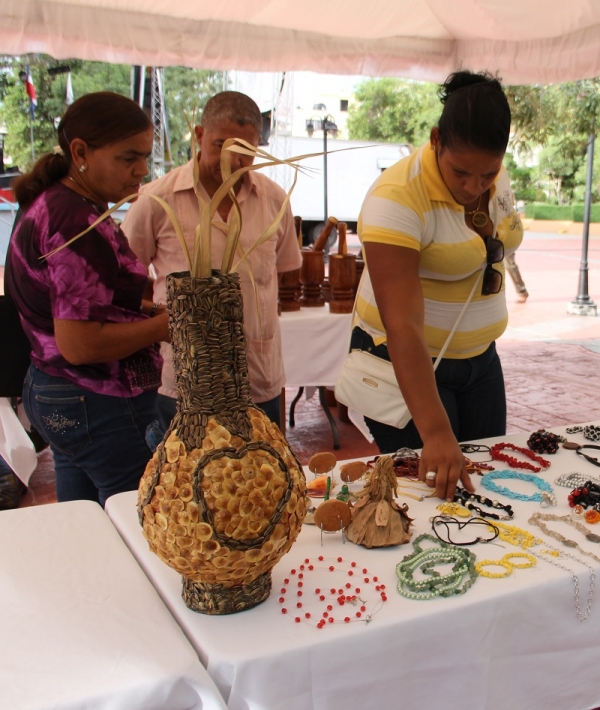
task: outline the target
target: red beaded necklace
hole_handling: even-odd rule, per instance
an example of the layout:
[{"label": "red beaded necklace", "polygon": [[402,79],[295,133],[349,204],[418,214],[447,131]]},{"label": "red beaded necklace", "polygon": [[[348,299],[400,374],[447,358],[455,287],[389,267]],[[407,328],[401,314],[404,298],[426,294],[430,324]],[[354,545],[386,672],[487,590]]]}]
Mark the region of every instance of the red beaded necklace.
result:
[{"label": "red beaded necklace", "polygon": [[[528,449],[509,443],[500,442],[490,448],[490,452],[492,459],[505,462],[513,468],[520,468],[530,470],[534,472],[538,472],[549,467],[550,462]],[[530,459],[540,464],[540,466],[535,466],[525,461],[521,461],[507,454],[502,453],[502,449],[510,449],[521,453]]]},{"label": "red beaded necklace", "polygon": [[[356,562],[347,563],[347,569],[338,566],[345,561],[341,558],[327,560],[322,556],[318,556],[318,562],[312,563],[307,557],[298,569],[290,570],[290,576],[284,579],[284,586],[280,590],[279,602],[282,606],[281,613],[288,614],[289,610],[285,605],[286,597],[292,576],[296,579],[297,590],[295,594],[298,600],[295,605],[299,615],[294,617],[295,623],[306,622],[320,629],[327,624],[361,621],[368,623],[386,600],[385,585],[380,583],[377,576],[370,576],[366,568],[359,569]],[[314,595],[305,596],[305,573],[321,569],[333,574],[330,582],[333,586],[328,589],[317,586],[314,590]],[[339,610],[344,616],[336,619],[334,615]],[[355,577],[352,581],[339,581],[341,575],[344,579]],[[373,598],[373,590],[369,586],[373,587],[376,594],[374,599],[368,599],[369,594]],[[327,603],[327,596],[332,597],[331,603]]]}]

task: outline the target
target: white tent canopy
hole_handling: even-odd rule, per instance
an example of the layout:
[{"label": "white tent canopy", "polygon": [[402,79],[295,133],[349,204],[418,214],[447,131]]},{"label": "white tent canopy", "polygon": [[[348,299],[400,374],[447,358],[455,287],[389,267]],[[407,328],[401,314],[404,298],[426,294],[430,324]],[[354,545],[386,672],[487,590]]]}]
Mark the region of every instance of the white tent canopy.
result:
[{"label": "white tent canopy", "polygon": [[242,69],[253,71],[308,70],[325,73],[395,76],[439,81],[456,68],[496,70],[505,83],[546,83],[573,80],[600,75],[600,0],[383,0],[323,0],[311,4],[294,0],[91,0],[2,0],[0,7],[0,52],[5,54],[46,53],[58,59],[71,57],[120,63],[152,65],[181,65],[221,70]]}]

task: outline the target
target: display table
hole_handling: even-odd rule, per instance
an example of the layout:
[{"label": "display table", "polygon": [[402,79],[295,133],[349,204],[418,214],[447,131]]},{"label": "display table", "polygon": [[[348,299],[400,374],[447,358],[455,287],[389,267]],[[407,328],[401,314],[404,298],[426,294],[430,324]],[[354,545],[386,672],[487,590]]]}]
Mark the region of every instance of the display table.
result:
[{"label": "display table", "polygon": [[334,449],[339,449],[339,437],[336,424],[331,414],[325,398],[325,387],[334,388],[344,360],[348,351],[352,314],[331,314],[327,304],[323,307],[304,308],[294,312],[283,312],[280,317],[283,356],[287,387],[300,389],[290,406],[289,424],[293,427],[295,406],[306,387],[318,387],[320,403],[330,423],[334,440]]},{"label": "display table", "polygon": [[104,512],[96,503],[77,501],[0,512],[0,708],[7,710],[221,710],[227,707],[180,629],[133,558]]},{"label": "display table", "polygon": [[[108,499],[107,513],[190,640],[232,710],[364,710],[371,708],[414,710],[469,707],[490,710],[588,710],[600,705],[600,682],[595,671],[600,652],[600,599],[594,598],[590,616],[584,623],[576,619],[573,581],[570,573],[540,560],[532,569],[518,569],[505,579],[478,578],[465,595],[421,601],[406,599],[397,593],[395,565],[414,550],[412,544],[371,551],[342,540],[341,534],[324,535],[322,546],[318,529],[305,525],[296,543],[273,570],[273,592],[263,604],[242,614],[223,617],[202,616],[187,609],[181,599],[181,578],[149,551],[138,524],[135,493],[124,493]],[[295,623],[294,578],[290,570],[321,555],[334,562],[340,556],[346,565],[354,561],[386,585],[388,599],[368,622],[336,623],[319,630],[308,622]],[[544,537],[539,529],[528,526],[528,516],[537,511],[565,514],[568,489],[553,485],[556,476],[573,471],[600,477],[600,470],[571,451],[561,449],[550,458],[552,466],[540,476],[552,483],[560,505],[542,510],[538,503],[512,501],[515,512],[514,524]],[[430,517],[436,514],[437,499],[398,498],[409,505],[409,515],[415,519],[413,539],[422,532],[431,532]],[[515,548],[503,542],[471,547],[479,559],[498,559]],[[582,611],[586,608],[590,579],[589,569],[569,559],[568,564],[578,576]],[[583,548],[600,555],[600,545],[588,542],[579,532],[558,522],[548,526],[579,542]],[[306,577],[305,594],[310,597],[317,586],[328,588],[327,570],[320,568]],[[509,481],[507,485],[512,491],[532,494],[532,483]],[[527,434],[502,438],[523,447]],[[281,613],[280,589],[286,589],[287,616]],[[587,443],[579,433],[568,438],[581,444]],[[486,494],[477,476],[473,477],[478,492]],[[599,575],[600,564],[585,557]],[[485,460],[480,453],[471,458]],[[496,471],[505,468],[496,462]]]},{"label": "display table", "polygon": [[286,386],[292,388],[318,386],[331,387],[335,386],[344,359],[348,351],[352,314],[331,314],[327,305],[323,307],[303,308],[295,312],[285,312],[280,315],[283,355],[286,378]]}]

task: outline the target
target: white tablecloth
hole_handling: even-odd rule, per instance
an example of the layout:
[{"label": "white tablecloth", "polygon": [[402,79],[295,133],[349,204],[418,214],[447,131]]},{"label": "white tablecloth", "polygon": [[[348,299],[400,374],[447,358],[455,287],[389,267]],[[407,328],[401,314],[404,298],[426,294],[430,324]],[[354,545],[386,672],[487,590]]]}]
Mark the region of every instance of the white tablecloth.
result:
[{"label": "white tablecloth", "polygon": [[[297,542],[273,571],[273,592],[262,605],[238,615],[212,618],[189,611],[181,600],[181,578],[149,551],[137,521],[134,493],[124,493],[108,499],[108,514],[187,635],[232,710],[365,710],[369,708],[416,710],[435,707],[498,710],[586,710],[600,705],[600,681],[596,672],[600,650],[600,599],[595,599],[589,620],[581,622],[576,619],[573,582],[570,573],[539,560],[533,569],[516,570],[506,579],[479,578],[465,595],[421,602],[405,599],[396,592],[395,565],[413,549],[411,545],[371,551],[345,542],[339,534],[326,536],[321,548],[317,528],[304,526]],[[314,560],[318,555],[355,561],[385,583],[389,598],[370,623],[333,624],[319,630],[306,623],[294,623],[293,602],[288,616],[282,614],[278,598],[285,578],[307,558]],[[600,470],[572,452],[561,450],[549,458],[553,464],[542,476],[551,483],[561,473],[576,471],[600,477]],[[429,519],[439,501],[431,497],[421,502],[400,498],[410,504],[409,514],[416,519],[413,539],[422,532],[431,532]],[[479,558],[499,558],[515,548],[504,543],[471,547]],[[580,533],[559,523],[549,523],[550,528],[558,531],[600,556],[600,546],[586,541]],[[541,509],[537,503],[515,502],[515,525],[527,528],[529,515]],[[589,569],[568,560],[579,578],[582,610],[586,607],[589,585]],[[549,512],[565,514],[568,489],[553,486],[561,504]],[[327,585],[327,571],[314,572],[306,586],[310,595],[318,582]],[[508,480],[509,489],[531,494],[533,484]],[[503,439],[524,446],[528,435],[514,435]],[[585,444],[581,433],[568,438]],[[600,564],[586,557],[599,575]],[[476,477],[477,491],[487,494]]]},{"label": "white tablecloth", "polygon": [[225,704],[187,640],[124,544],[105,513],[96,503],[77,501],[0,512],[0,709],[10,710],[216,710],[225,708]]},{"label": "white tablecloth", "polygon": [[18,477],[27,485],[31,476],[37,465],[37,457],[34,445],[24,428],[21,422],[13,410],[9,398],[0,398],[0,454]]},{"label": "white tablecloth", "polygon": [[326,304],[324,307],[303,308],[295,312],[284,312],[280,317],[284,365],[286,377],[286,386],[290,387],[317,386],[334,387],[344,359],[348,351],[352,314],[331,314]]}]

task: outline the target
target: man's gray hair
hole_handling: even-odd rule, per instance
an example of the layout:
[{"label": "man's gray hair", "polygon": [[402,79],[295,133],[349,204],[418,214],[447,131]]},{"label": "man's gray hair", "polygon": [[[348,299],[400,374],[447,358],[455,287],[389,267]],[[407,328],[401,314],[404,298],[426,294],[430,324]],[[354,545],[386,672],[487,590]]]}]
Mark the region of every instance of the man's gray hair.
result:
[{"label": "man's gray hair", "polygon": [[262,116],[258,105],[249,97],[242,93],[234,91],[224,91],[213,96],[207,103],[202,114],[201,125],[205,130],[213,130],[223,123],[235,123],[241,126],[252,125],[260,137],[262,126]]}]

